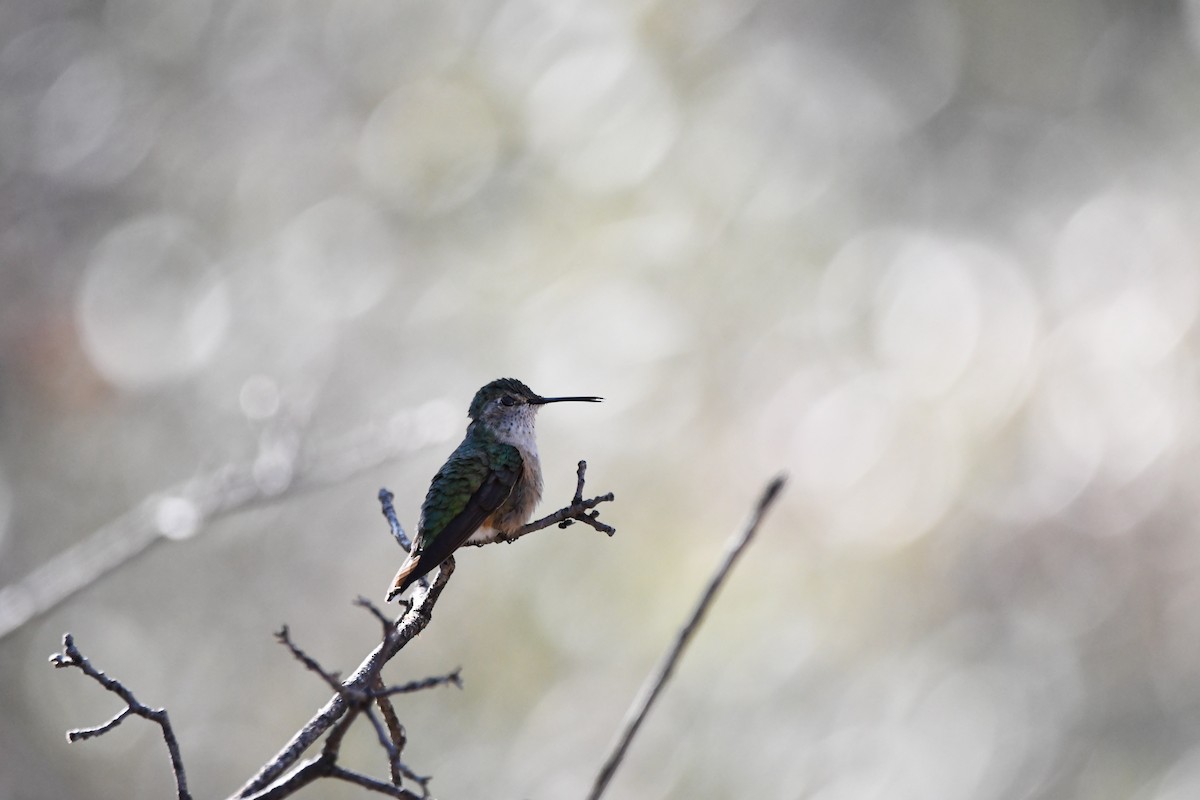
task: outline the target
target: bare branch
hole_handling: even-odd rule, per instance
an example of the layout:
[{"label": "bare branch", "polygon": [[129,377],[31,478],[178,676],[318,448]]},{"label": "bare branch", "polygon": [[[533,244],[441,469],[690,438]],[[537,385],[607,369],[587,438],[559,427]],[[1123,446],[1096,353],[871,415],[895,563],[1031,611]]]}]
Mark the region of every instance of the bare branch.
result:
[{"label": "bare branch", "polygon": [[380,676],[376,676],[376,680],[370,690],[383,717],[390,737],[390,745],[383,745],[389,757],[389,767],[393,784],[400,787],[403,777],[421,786],[423,795],[427,797],[429,793],[428,785],[432,776],[419,776],[412,771],[399,759],[407,743],[407,737],[405,729],[397,716],[389,695],[405,691],[411,686],[413,691],[451,683],[461,688],[459,669],[445,676],[434,677],[390,689],[385,686]]},{"label": "bare branch", "polygon": [[329,769],[328,776],[350,782],[376,792],[405,800],[421,800],[422,796],[397,786],[383,782],[357,772],[335,765]]},{"label": "bare branch", "polygon": [[[81,741],[100,736],[115,728],[127,717],[134,712],[132,708],[128,706],[119,712],[107,722],[91,728],[69,730],[66,735],[69,742]],[[55,666],[61,666],[56,663]]]},{"label": "bare branch", "polygon": [[694,635],[716,595],[737,560],[757,531],[766,513],[777,498],[785,481],[784,476],[777,476],[766,487],[753,512],[741,531],[731,537],[724,558],[710,579],[690,617],[678,632],[676,639],[658,667],[650,676],[627,713],[621,732],[594,783],[588,800],[597,800],[601,797],[649,710],[672,673],[684,650]]},{"label": "bare branch", "polygon": [[401,547],[407,554],[411,549],[411,542],[405,533],[394,509],[393,503],[394,495],[387,488],[381,488],[378,494],[382,512],[389,524],[390,531]]},{"label": "bare branch", "polygon": [[[342,690],[333,696],[319,712],[286,744],[282,750],[239,790],[235,797],[259,800],[268,796],[279,797],[284,795],[267,795],[262,792],[277,782],[283,774],[296,765],[304,751],[347,714],[352,704],[347,701],[347,692],[358,693],[368,690],[386,663],[427,626],[431,618],[433,607],[453,572],[454,566],[453,558],[448,558],[442,565],[435,580],[428,590],[418,590],[411,604],[396,622],[392,631],[363,661],[350,677],[341,683]],[[309,769],[310,762],[298,769]]]},{"label": "bare branch", "polygon": [[[406,742],[406,736],[389,698],[393,694],[416,691],[447,684],[462,685],[458,670],[443,676],[435,676],[395,687],[386,687],[378,671],[384,662],[380,661],[377,668],[361,681],[350,680],[342,684],[336,673],[325,669],[293,641],[286,625],[275,634],[277,638],[305,668],[321,677],[345,705],[344,714],[332,726],[319,757],[305,762],[285,778],[244,796],[260,800],[285,798],[317,778],[330,777],[350,781],[372,790],[399,797],[416,797],[400,787],[402,779],[407,777],[422,788],[422,796],[428,796],[429,777],[417,775],[401,762],[401,755]],[[337,761],[343,736],[360,714],[366,716],[387,756],[392,784],[388,784],[338,765]],[[383,624],[383,641],[380,647],[385,647],[399,636],[397,626],[385,618],[376,606],[361,597],[355,603],[367,609]],[[378,716],[371,707],[372,701],[378,705],[384,719]]]},{"label": "bare branch", "polygon": [[395,622],[388,618],[379,607],[363,595],[359,595],[354,602],[355,605],[365,608],[372,614],[381,625],[384,638],[388,637],[394,629]]},{"label": "bare branch", "polygon": [[344,737],[359,713],[359,708],[352,708],[331,730],[320,755],[301,763],[286,779],[250,796],[254,800],[281,800],[294,794],[309,783],[321,778],[334,778],[351,782],[373,791],[406,800],[420,800],[427,795],[426,784],[417,778],[425,795],[418,795],[397,785],[390,785],[338,765],[337,760]]},{"label": "bare branch", "polygon": [[131,715],[140,716],[160,726],[176,781],[178,800],[192,800],[188,791],[184,768],[178,744],[165,709],[152,709],[139,702],[128,688],[118,681],[92,666],[75,645],[72,634],[68,633],[63,636],[63,652],[51,655],[50,662],[57,668],[77,668],[96,681],[106,690],[115,694],[126,703],[126,708],[104,724],[90,728],[72,730],[67,733],[68,742],[76,742],[102,735],[117,727],[124,719]]},{"label": "bare branch", "polygon": [[385,747],[389,761],[389,770],[393,785],[400,786],[404,776],[405,768],[401,762],[400,757],[407,742],[407,735],[404,727],[400,722],[390,698],[386,696],[386,688],[381,677],[377,675],[370,688],[371,692],[388,731],[389,739],[389,746]]},{"label": "bare branch", "polygon": [[[582,522],[610,536],[615,535],[615,528],[598,521],[599,512],[593,510],[598,504],[614,501],[615,497],[611,492],[586,500],[582,498],[585,474],[587,466],[586,461],[580,460],[577,466],[577,485],[575,495],[569,505],[545,517],[527,524],[511,535],[497,540],[511,543],[524,536],[556,524],[563,529],[577,521]],[[473,542],[467,541],[466,546],[481,546],[492,542]]]},{"label": "bare branch", "polygon": [[395,777],[402,774],[400,759],[400,751],[396,746],[391,733],[371,707],[365,705],[361,707],[363,715],[367,717],[375,731],[378,742],[388,758],[389,770],[393,780],[393,785],[400,786],[400,781]]},{"label": "bare branch", "polygon": [[320,778],[328,776],[340,753],[340,745],[358,713],[356,708],[351,707],[346,715],[333,726],[325,741],[320,755],[306,761],[297,767],[286,779],[276,783],[253,796],[255,800],[279,800],[290,796],[308,784]]},{"label": "bare branch", "polygon": [[284,625],[275,635],[277,640],[288,648],[294,657],[298,660],[310,671],[321,677],[327,685],[335,691],[340,693],[345,691],[337,673],[324,670],[319,663],[309,656],[291,640],[288,626]]},{"label": "bare branch", "polygon": [[389,697],[393,695],[411,693],[425,690],[439,686],[452,685],[462,690],[461,667],[445,675],[429,677],[399,685],[379,689],[372,692],[373,696],[380,697]]}]

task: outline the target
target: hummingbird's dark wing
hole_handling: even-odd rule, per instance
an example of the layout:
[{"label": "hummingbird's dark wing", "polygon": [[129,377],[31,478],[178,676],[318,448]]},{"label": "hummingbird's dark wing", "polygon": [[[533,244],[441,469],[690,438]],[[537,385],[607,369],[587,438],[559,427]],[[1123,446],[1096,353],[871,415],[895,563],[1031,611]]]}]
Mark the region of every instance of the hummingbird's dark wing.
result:
[{"label": "hummingbird's dark wing", "polygon": [[523,471],[523,462],[518,448],[505,444],[492,444],[487,454],[476,451],[461,455],[456,452],[434,477],[423,505],[417,540],[414,549],[396,577],[388,597],[392,598],[437,566],[463,544],[508,497]]}]

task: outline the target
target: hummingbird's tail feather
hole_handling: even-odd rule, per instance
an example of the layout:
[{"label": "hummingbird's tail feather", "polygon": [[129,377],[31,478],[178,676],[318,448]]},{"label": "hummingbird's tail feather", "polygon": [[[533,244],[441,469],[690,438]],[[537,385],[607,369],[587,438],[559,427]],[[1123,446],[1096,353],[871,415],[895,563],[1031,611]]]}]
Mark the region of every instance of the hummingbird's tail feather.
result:
[{"label": "hummingbird's tail feather", "polygon": [[420,564],[420,554],[414,556],[410,554],[398,571],[387,594],[385,602],[389,602],[406,590],[410,584],[416,581],[423,573],[418,571]]}]

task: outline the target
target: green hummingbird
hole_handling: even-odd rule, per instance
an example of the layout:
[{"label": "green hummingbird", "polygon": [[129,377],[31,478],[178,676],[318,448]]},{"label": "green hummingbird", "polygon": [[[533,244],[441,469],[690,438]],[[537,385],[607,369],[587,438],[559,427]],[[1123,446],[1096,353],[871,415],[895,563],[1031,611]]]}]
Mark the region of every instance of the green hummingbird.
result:
[{"label": "green hummingbird", "polygon": [[543,484],[535,437],[535,416],[541,406],[559,401],[598,402],[603,398],[590,396],[541,397],[519,380],[502,377],[480,388],[469,406],[466,436],[433,478],[422,507],[418,528],[410,553],[396,574],[386,599],[390,601],[468,542],[488,542],[512,535],[528,522],[540,499]]}]

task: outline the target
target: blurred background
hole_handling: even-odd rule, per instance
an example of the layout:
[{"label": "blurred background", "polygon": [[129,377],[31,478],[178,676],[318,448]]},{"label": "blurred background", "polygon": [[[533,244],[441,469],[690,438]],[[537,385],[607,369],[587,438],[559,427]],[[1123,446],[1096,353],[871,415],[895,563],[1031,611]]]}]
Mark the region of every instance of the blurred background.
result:
[{"label": "blurred background", "polygon": [[[553,406],[540,415],[546,513],[570,499],[577,459],[589,460],[589,492],[615,491],[613,540],[580,526],[464,553],[428,631],[388,667],[395,683],[463,667],[465,686],[402,699],[409,763],[441,798],[583,796],[630,701],[768,478],[784,469],[791,482],[616,777],[612,798],[1061,798],[1163,800],[1200,796],[1200,468],[1196,321],[1200,302],[1200,6],[1196,0],[626,0],[306,0],[5,0],[0,5],[0,587],[0,798],[169,798],[174,789],[158,731],[138,720],[96,741],[68,746],[64,730],[105,721],[120,705],[81,675],[45,663],[68,629],[93,662],[172,715],[197,798],[231,794],[329,697],[272,638],[281,623],[327,668],[349,672],[377,641],[377,624],[350,601],[360,593],[380,600],[402,554],[388,536],[374,494],[387,485],[411,531],[429,479],[462,433],[472,392],[496,376],[518,376],[542,394],[603,394],[602,406]],[[385,775],[383,755],[363,725],[344,751],[351,765]],[[358,798],[362,791],[325,781],[304,796]],[[143,554],[83,590],[89,568]]]}]

